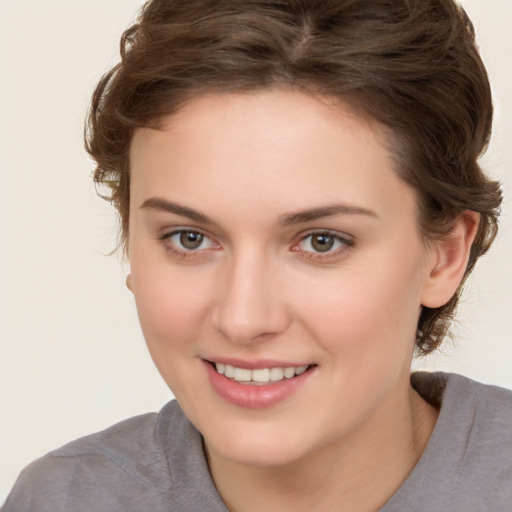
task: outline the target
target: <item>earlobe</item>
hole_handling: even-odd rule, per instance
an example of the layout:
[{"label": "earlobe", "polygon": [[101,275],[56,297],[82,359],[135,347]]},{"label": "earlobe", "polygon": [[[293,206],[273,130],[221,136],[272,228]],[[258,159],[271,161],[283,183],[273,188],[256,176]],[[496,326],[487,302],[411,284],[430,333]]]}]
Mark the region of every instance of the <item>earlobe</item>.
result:
[{"label": "earlobe", "polygon": [[479,222],[479,214],[466,209],[461,215],[454,226],[452,231],[448,237],[433,244],[432,255],[430,266],[422,297],[422,305],[431,308],[439,308],[448,302],[454,294],[462,281],[467,265],[472,244],[477,234]]},{"label": "earlobe", "polygon": [[133,293],[132,284],[131,274],[128,274],[126,278],[126,285],[129,290]]}]

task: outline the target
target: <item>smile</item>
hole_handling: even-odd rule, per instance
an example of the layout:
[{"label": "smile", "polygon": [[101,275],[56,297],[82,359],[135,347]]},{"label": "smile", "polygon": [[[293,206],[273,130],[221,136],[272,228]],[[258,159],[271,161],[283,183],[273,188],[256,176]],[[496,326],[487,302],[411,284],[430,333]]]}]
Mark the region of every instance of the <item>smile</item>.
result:
[{"label": "smile", "polygon": [[291,379],[302,374],[308,369],[309,365],[305,365],[296,367],[279,367],[252,369],[242,368],[238,368],[228,364],[215,363],[215,367],[218,373],[237,382],[244,384],[267,384],[273,382],[278,382],[287,379]]},{"label": "smile", "polygon": [[203,359],[204,367],[213,390],[226,401],[236,406],[253,409],[258,409],[271,407],[292,397],[319,373],[318,364],[312,364],[292,366],[282,362],[247,362],[225,361],[221,362]]}]

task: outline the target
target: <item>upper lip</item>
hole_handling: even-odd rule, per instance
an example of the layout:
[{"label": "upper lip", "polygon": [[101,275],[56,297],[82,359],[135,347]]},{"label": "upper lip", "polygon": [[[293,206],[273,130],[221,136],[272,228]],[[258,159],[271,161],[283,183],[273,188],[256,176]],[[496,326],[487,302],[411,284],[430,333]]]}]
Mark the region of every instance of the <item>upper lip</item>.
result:
[{"label": "upper lip", "polygon": [[219,363],[226,365],[230,365],[236,368],[255,370],[254,369],[276,368],[283,367],[281,368],[294,367],[309,366],[313,364],[308,362],[294,362],[271,359],[245,360],[223,357],[204,359],[212,364]]}]

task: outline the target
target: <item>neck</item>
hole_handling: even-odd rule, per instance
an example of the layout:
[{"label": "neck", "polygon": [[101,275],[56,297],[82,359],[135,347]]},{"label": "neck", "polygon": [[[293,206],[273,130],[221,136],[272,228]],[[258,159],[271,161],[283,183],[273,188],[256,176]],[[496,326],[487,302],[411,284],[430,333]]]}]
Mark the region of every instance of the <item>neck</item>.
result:
[{"label": "neck", "polygon": [[322,447],[302,458],[285,465],[268,467],[242,465],[224,458],[207,446],[208,461],[213,478],[220,494],[231,512],[274,511],[286,512],[290,511],[297,512],[315,510],[343,512],[376,511],[383,506],[405,480],[421,457],[437,420],[438,412],[421,398],[412,388],[408,387],[402,397],[394,397],[393,403],[386,403],[356,431],[344,438]]}]

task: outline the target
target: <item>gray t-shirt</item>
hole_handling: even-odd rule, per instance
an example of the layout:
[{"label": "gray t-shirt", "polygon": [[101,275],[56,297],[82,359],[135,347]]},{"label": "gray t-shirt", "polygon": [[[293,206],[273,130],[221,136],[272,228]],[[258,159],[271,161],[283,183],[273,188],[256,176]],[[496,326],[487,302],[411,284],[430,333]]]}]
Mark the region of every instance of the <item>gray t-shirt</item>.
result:
[{"label": "gray t-shirt", "polygon": [[[75,441],[35,461],[22,472],[3,508],[2,512],[202,512],[226,512],[226,507],[217,492],[205,460],[201,436],[185,416],[176,401],[171,401],[159,412],[128,419],[104,431]],[[419,373],[412,376],[412,384],[426,400],[441,407],[439,419],[423,455],[411,474],[380,512],[512,512],[512,392],[497,387],[480,384],[458,375],[438,373]]]}]

